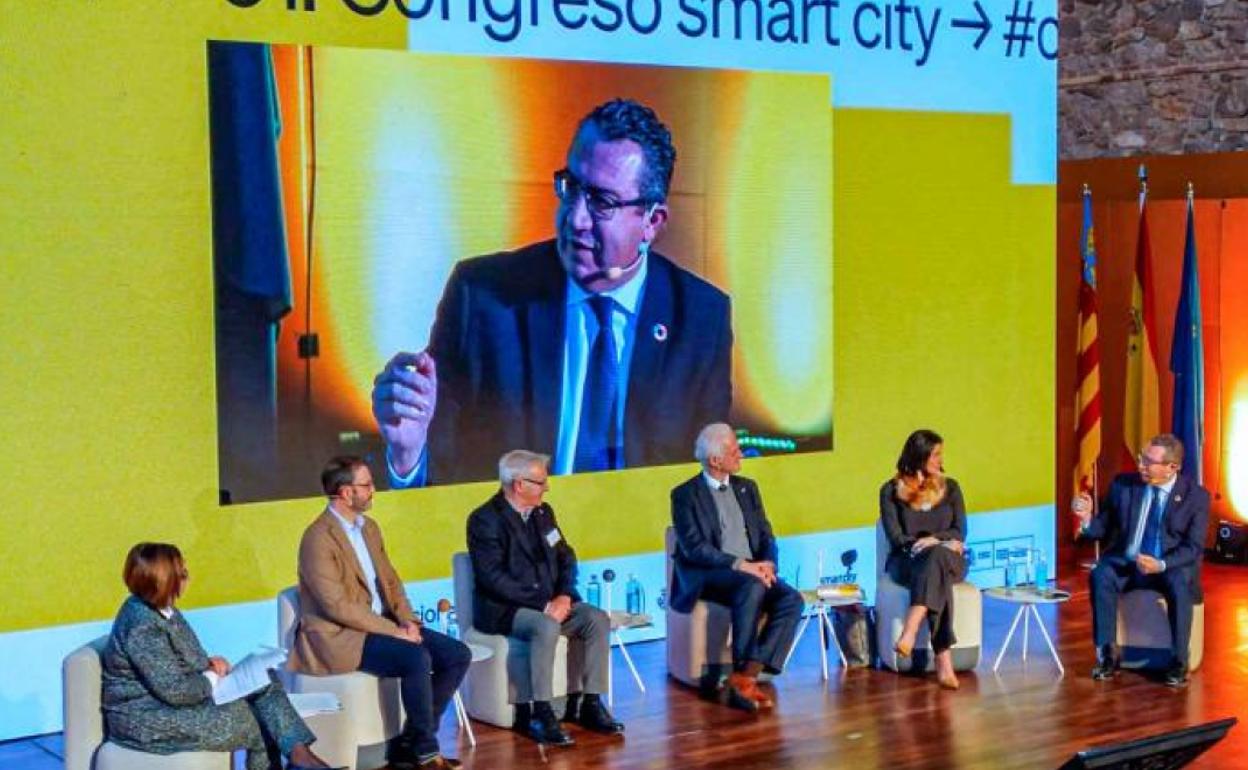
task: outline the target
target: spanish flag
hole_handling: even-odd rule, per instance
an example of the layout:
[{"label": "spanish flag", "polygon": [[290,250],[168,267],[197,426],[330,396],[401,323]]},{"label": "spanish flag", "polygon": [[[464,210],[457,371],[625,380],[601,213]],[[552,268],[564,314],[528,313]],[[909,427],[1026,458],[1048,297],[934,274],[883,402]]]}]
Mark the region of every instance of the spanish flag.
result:
[{"label": "spanish flag", "polygon": [[1137,465],[1136,456],[1148,440],[1159,433],[1160,407],[1157,342],[1149,234],[1147,223],[1147,188],[1145,184],[1140,192],[1140,213],[1136,255],[1131,294],[1124,413],[1122,464],[1124,470],[1134,469]]}]

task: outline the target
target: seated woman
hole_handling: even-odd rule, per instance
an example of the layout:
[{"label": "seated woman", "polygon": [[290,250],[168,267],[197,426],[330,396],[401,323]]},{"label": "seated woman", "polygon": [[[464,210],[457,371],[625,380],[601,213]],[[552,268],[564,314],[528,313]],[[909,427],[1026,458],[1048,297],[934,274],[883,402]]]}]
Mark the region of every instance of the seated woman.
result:
[{"label": "seated woman", "polygon": [[328,768],[307,746],[316,738],[299,716],[276,681],[244,699],[217,706],[212,699],[213,684],[230,670],[225,658],[209,657],[181,613],[174,606],[189,578],[180,550],[167,543],[140,543],[129,551],[122,576],[131,593],[117,613],[102,659],[102,701],[108,739],[127,748],[161,754],[189,751],[229,751],[247,749],[247,770],[281,770],[283,755],[289,759],[289,768]]},{"label": "seated woman", "polygon": [[965,577],[964,543],[966,530],[965,506],[960,488],[955,480],[945,477],[943,470],[943,438],[929,430],[917,430],[908,437],[897,464],[897,474],[883,485],[880,492],[881,519],[891,547],[885,568],[894,581],[910,589],[910,607],[894,651],[903,658],[911,655],[920,626],[925,617],[929,623],[931,643],[935,655],[938,681],[943,688],[958,689],[959,683],[953,668],[951,648],[956,641],[953,632],[952,587]]}]

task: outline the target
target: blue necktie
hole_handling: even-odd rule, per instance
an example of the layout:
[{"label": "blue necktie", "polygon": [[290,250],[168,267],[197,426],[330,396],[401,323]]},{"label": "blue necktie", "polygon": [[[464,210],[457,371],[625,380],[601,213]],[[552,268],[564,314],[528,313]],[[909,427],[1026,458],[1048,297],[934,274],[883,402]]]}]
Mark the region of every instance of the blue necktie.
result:
[{"label": "blue necktie", "polygon": [[615,423],[616,404],[618,397],[618,359],[611,317],[614,299],[596,294],[588,300],[597,320],[597,331],[592,341],[583,392],[573,471],[576,472],[622,468],[623,453]]},{"label": "blue necktie", "polygon": [[1163,507],[1160,487],[1152,486],[1151,491],[1152,498],[1147,515],[1147,519],[1141,542],[1140,551],[1155,558],[1160,558],[1161,553],[1160,540],[1160,529]]}]

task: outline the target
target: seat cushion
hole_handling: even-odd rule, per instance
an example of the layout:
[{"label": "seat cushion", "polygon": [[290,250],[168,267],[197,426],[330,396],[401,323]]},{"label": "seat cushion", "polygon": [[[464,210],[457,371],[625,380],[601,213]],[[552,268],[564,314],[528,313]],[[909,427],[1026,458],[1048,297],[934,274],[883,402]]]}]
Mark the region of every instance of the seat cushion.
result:
[{"label": "seat cushion", "polygon": [[232,752],[182,752],[166,755],[143,752],[130,749],[111,742],[105,742],[97,752],[94,766],[95,770],[232,770]]},{"label": "seat cushion", "polygon": [[[1171,638],[1166,600],[1159,592],[1147,589],[1138,589],[1125,592],[1121,597],[1118,608],[1118,643],[1121,649],[1125,666],[1162,669],[1168,666],[1171,660]],[[1204,633],[1204,603],[1194,605],[1188,660],[1190,670],[1198,669],[1203,659]]]}]

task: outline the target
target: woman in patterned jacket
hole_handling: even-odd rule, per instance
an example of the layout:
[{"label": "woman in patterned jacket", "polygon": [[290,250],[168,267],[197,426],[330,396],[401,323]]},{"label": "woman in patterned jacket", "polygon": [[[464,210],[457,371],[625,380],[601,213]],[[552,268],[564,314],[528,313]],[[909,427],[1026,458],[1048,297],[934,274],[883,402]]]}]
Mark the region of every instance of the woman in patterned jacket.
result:
[{"label": "woman in patterned jacket", "polygon": [[180,596],[189,576],[178,547],[162,543],[141,543],[130,549],[122,576],[131,593],[117,614],[102,660],[103,680],[102,702],[108,739],[128,748],[160,754],[188,751],[220,751],[247,750],[247,770],[273,770],[282,768],[282,756],[289,758],[289,768],[328,768],[308,747],[315,738],[276,681],[245,698],[217,706],[212,699],[213,684],[230,670],[225,658],[207,656],[196,636],[174,604]]}]

